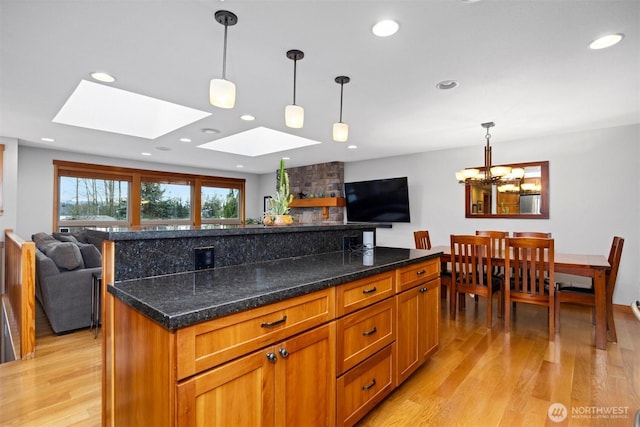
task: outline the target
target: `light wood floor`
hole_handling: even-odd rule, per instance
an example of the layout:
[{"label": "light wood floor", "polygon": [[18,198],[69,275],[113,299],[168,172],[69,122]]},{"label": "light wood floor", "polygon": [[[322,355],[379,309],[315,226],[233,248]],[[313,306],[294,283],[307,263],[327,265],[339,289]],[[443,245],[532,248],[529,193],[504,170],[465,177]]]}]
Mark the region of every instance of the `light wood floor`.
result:
[{"label": "light wood floor", "polygon": [[[607,426],[633,426],[634,413],[640,408],[640,324],[630,312],[616,311],[615,317],[618,334],[618,344],[609,343],[607,352],[595,350],[590,310],[584,307],[563,305],[560,337],[548,342],[545,309],[519,304],[511,335],[507,336],[497,319],[492,330],[485,328],[485,304],[482,298],[476,307],[471,301],[455,322],[449,321],[446,301],[442,305],[440,350],[398,390],[359,423],[359,427],[398,426]],[[36,359],[0,364],[0,426],[100,426],[101,395],[100,335],[96,341],[87,329],[59,337],[54,335],[40,313],[38,323]],[[547,416],[549,405],[557,402],[567,406],[569,417],[562,423],[552,423]],[[579,419],[571,411],[608,410],[613,407],[623,412],[617,419],[582,415]]]}]

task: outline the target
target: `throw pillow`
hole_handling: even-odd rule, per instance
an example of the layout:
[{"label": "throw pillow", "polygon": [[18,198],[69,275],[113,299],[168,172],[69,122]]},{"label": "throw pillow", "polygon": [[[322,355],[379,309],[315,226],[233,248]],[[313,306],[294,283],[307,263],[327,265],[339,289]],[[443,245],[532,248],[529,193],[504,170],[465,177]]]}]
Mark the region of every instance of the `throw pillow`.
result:
[{"label": "throw pillow", "polygon": [[45,253],[50,246],[58,244],[60,242],[47,233],[40,232],[32,235],[32,239],[35,243],[37,248],[41,251]]},{"label": "throw pillow", "polygon": [[72,270],[84,267],[83,260],[79,247],[75,244],[71,242],[57,242],[57,244],[49,246],[44,252],[48,257],[52,259],[59,268],[65,270]]},{"label": "throw pillow", "polygon": [[101,267],[101,254],[99,250],[92,244],[85,244],[79,243],[78,245],[83,259],[85,268]]},{"label": "throw pillow", "polygon": [[66,242],[70,242],[78,244],[79,243],[78,241],[72,234],[68,233],[61,233],[56,232],[52,233],[52,236],[59,241]]}]

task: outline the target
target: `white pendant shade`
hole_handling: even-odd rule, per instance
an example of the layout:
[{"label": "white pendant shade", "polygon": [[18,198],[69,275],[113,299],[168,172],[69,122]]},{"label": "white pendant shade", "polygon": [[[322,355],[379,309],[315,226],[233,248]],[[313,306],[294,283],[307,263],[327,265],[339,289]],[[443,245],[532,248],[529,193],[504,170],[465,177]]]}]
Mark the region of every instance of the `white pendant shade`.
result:
[{"label": "white pendant shade", "polygon": [[304,121],[304,110],[301,106],[293,104],[294,105],[287,105],[285,111],[285,123],[287,127],[292,128],[302,128]]},{"label": "white pendant shade", "polygon": [[337,142],[346,142],[348,138],[348,133],[349,129],[348,124],[340,122],[338,122],[333,124],[333,140]]},{"label": "white pendant shade", "polygon": [[235,104],[236,90],[236,86],[233,82],[223,79],[212,79],[210,83],[210,103],[214,106],[227,109],[233,108]]}]

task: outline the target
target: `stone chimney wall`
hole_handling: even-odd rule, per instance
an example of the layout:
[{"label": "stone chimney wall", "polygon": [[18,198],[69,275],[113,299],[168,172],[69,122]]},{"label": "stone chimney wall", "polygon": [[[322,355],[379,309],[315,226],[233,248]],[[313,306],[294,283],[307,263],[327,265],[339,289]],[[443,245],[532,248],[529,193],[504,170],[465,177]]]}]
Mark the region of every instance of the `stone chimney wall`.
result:
[{"label": "stone chimney wall", "polygon": [[[328,197],[344,197],[343,191],[344,177],[344,162],[330,162],[325,163],[286,169],[289,175],[290,190],[295,198]],[[322,219],[322,208],[291,208],[290,212],[299,223],[317,223],[322,222],[343,223],[345,216],[345,207],[331,207],[329,210],[329,219]]]}]

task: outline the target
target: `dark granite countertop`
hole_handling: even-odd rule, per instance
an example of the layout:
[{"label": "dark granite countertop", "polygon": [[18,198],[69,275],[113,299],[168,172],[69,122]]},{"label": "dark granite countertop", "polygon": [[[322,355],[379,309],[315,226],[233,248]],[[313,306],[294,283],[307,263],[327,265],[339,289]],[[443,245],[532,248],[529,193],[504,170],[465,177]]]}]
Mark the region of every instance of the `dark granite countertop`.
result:
[{"label": "dark granite countertop", "polygon": [[124,280],[108,286],[108,292],[127,304],[170,330],[174,330],[212,319],[320,290],[439,256],[440,251],[377,247],[373,251],[373,257],[357,252],[343,251],[297,257],[259,263],[172,274],[141,279]]},{"label": "dark granite countertop", "polygon": [[115,241],[134,240],[162,239],[192,237],[225,236],[242,235],[273,234],[307,232],[334,230],[371,230],[376,228],[377,224],[373,223],[363,223],[333,224],[327,223],[325,224],[297,224],[289,226],[240,225],[204,224],[200,226],[182,225],[155,226],[119,227],[97,228],[87,228],[86,232],[90,235],[103,239]]}]

